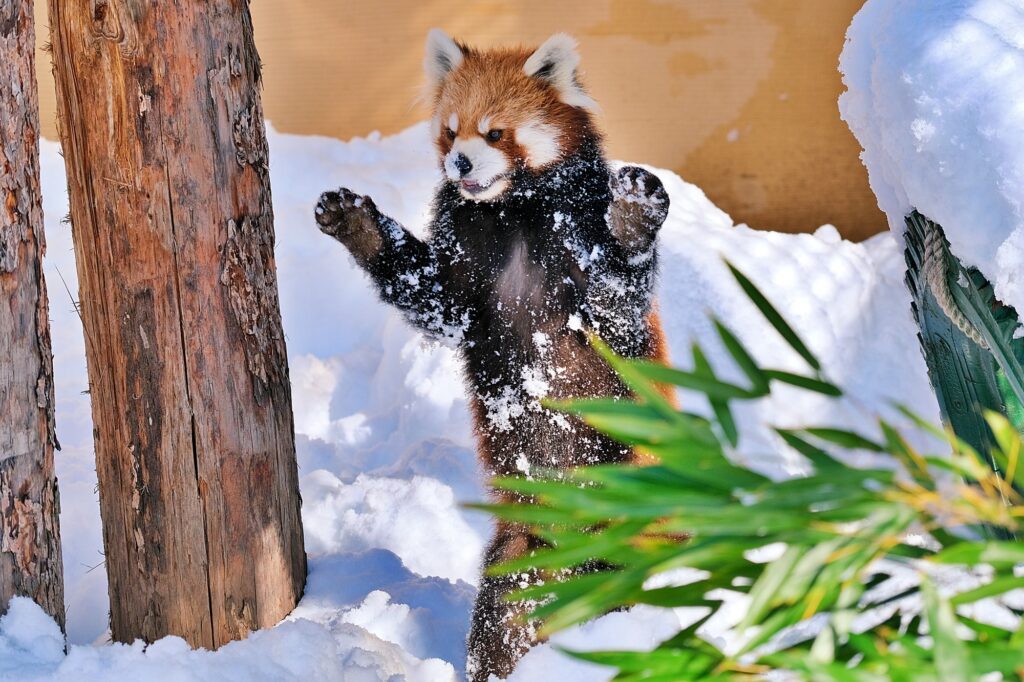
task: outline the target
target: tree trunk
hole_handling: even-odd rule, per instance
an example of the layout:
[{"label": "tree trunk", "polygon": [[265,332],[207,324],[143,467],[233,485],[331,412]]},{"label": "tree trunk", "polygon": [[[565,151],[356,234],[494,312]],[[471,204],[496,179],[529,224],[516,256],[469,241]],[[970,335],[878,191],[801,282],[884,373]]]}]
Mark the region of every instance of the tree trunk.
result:
[{"label": "tree trunk", "polygon": [[0,295],[3,301],[0,305],[0,613],[4,612],[12,595],[31,597],[64,626],[63,577],[58,517],[59,503],[54,467],[55,434],[54,429],[52,366],[47,299],[42,263],[45,247],[39,173],[39,130],[38,99],[34,63],[35,39],[32,0],[0,0],[0,119]]},{"label": "tree trunk", "polygon": [[90,383],[113,639],[123,641],[179,635],[195,646],[215,647],[281,620],[295,605],[304,587],[305,570],[288,370],[276,286],[267,148],[259,89],[260,67],[246,1],[49,0],[60,131],[66,162]]}]

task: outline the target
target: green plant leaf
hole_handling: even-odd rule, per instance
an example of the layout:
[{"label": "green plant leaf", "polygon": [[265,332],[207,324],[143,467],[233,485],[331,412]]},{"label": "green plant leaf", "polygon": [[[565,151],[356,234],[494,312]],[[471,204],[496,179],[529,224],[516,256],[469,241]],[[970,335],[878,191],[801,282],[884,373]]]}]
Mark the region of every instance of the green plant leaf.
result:
[{"label": "green plant leaf", "polygon": [[757,392],[718,380],[712,373],[690,372],[668,367],[659,363],[648,361],[637,361],[632,365],[640,375],[652,381],[678,386],[706,394],[709,398],[732,399],[752,399],[767,395],[767,391]]},{"label": "green plant leaf", "polygon": [[932,562],[944,564],[955,564],[966,565],[989,564],[998,568],[1010,568],[1019,563],[1024,563],[1024,544],[1012,541],[991,541],[986,543],[961,542],[940,551],[929,558]]},{"label": "green plant leaf", "polygon": [[737,337],[717,319],[713,319],[716,330],[723,344],[738,366],[752,383],[751,392],[763,395],[769,391],[769,383],[767,377]]},{"label": "green plant leaf", "polygon": [[749,594],[751,600],[744,618],[739,624],[738,629],[743,630],[750,627],[761,619],[770,609],[778,591],[780,590],[799,560],[803,551],[801,547],[787,547],[779,558],[769,564],[755,583]]},{"label": "green plant leaf", "polygon": [[726,261],[727,266],[739,285],[765,318],[797,353],[815,370],[821,370],[820,363],[776,309],[748,278],[730,263]]},{"label": "green plant leaf", "polygon": [[764,372],[768,379],[777,381],[788,384],[814,392],[834,397],[839,397],[843,395],[842,390],[830,382],[821,379],[804,376],[779,370],[773,370],[769,369]]},{"label": "green plant leaf", "polygon": [[798,436],[796,432],[782,429],[776,429],[776,433],[790,446],[809,459],[819,473],[841,470],[845,468],[842,463],[833,458],[828,452],[811,444]]},{"label": "green plant leaf", "polygon": [[858,449],[876,452],[887,452],[888,450],[886,446],[879,444],[855,433],[841,429],[831,428],[809,428],[804,430],[804,433],[825,441],[838,445],[846,449]]},{"label": "green plant leaf", "polygon": [[1024,577],[1011,575],[1007,575],[995,579],[989,583],[969,591],[957,594],[950,599],[950,603],[955,606],[965,604],[972,603],[979,600],[1000,595],[1012,590],[1024,587]]},{"label": "green plant leaf", "polygon": [[930,632],[934,642],[933,647],[937,671],[944,682],[972,682],[971,669],[967,648],[956,633],[957,621],[950,603],[941,597],[929,579],[922,577],[921,588]]},{"label": "green plant leaf", "polygon": [[617,355],[596,334],[590,334],[589,339],[591,344],[599,355],[617,372],[620,378],[636,395],[640,400],[649,405],[662,414],[669,417],[675,416],[676,412],[674,407],[655,385],[638,371],[635,366],[638,361],[632,361]]},{"label": "green plant leaf", "polygon": [[[705,392],[721,430],[728,443],[733,447],[738,446],[739,436],[738,429],[733,415],[730,408],[727,395],[717,397]],[[692,348],[692,353],[696,374],[715,380],[715,375],[712,367],[698,345],[694,344]]]},{"label": "green plant leaf", "polygon": [[985,418],[1000,448],[993,453],[1001,469],[1001,473],[1020,490],[1024,490],[1024,464],[1021,460],[1022,452],[1022,443],[1020,434],[1007,418],[995,412],[989,411],[985,413]]}]

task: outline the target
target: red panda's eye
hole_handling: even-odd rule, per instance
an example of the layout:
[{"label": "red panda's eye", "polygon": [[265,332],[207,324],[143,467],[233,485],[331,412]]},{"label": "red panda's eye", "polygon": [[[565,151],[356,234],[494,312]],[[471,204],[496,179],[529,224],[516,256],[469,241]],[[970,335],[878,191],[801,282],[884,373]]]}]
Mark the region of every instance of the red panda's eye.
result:
[{"label": "red panda's eye", "polygon": [[454,140],[456,137],[456,133],[451,129],[446,127],[445,132],[446,137],[450,140]]},{"label": "red panda's eye", "polygon": [[491,142],[497,142],[501,140],[503,135],[503,131],[499,129],[492,129],[487,134],[487,139]]}]

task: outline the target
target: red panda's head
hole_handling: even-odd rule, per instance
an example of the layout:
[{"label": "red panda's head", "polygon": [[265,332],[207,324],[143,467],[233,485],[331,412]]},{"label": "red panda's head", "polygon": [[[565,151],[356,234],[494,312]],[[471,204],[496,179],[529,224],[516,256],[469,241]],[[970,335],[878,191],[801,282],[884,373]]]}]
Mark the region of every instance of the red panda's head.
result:
[{"label": "red panda's head", "polygon": [[477,201],[494,201],[510,188],[518,172],[536,173],[574,154],[584,140],[595,135],[590,113],[596,103],[582,90],[577,73],[579,61],[575,40],[564,33],[553,36],[535,50],[520,48],[477,50],[458,43],[436,28],[428,35],[425,65],[433,111],[432,128],[447,180],[458,185],[462,196]]}]

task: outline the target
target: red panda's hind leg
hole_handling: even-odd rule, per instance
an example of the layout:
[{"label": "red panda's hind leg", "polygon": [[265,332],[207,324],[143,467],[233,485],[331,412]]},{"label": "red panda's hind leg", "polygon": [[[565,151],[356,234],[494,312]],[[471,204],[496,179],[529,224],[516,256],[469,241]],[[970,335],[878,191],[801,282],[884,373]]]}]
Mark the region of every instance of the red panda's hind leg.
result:
[{"label": "red panda's hind leg", "polygon": [[[474,605],[470,630],[467,641],[467,659],[466,674],[469,682],[487,682],[492,674],[503,680],[510,675],[519,659],[538,642],[535,625],[526,618],[529,608],[521,602],[509,602],[506,597],[515,590],[538,582],[536,573],[532,571],[510,575],[492,576],[484,573]],[[485,554],[485,569],[519,557],[541,546],[540,541],[517,524],[500,521]]]}]

